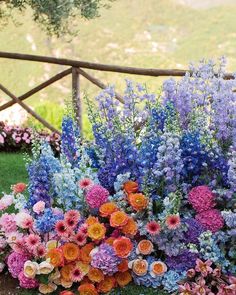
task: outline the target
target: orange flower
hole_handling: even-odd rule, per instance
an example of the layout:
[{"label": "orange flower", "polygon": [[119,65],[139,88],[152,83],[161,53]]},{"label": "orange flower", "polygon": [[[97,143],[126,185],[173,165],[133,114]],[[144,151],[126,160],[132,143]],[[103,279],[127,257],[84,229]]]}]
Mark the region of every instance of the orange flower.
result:
[{"label": "orange flower", "polygon": [[90,265],[86,263],[84,263],[81,261],[77,261],[76,263],[76,267],[80,269],[82,271],[83,275],[87,275],[89,271],[90,267]]},{"label": "orange flower", "polygon": [[85,223],[90,226],[91,225],[98,222],[98,218],[90,215],[86,220]]},{"label": "orange flower", "polygon": [[76,244],[72,243],[67,243],[63,245],[62,249],[64,256],[67,261],[75,261],[79,256],[80,250],[78,246]]},{"label": "orange flower", "polygon": [[76,294],[70,291],[66,290],[61,292],[60,291],[60,295],[74,295]]},{"label": "orange flower", "polygon": [[87,232],[89,237],[93,240],[97,241],[103,239],[105,237],[106,229],[104,225],[98,222],[95,223],[89,226]]},{"label": "orange flower", "polygon": [[96,282],[98,283],[102,281],[103,279],[104,281],[104,276],[102,271],[99,269],[93,268],[91,267],[88,273],[88,277],[92,282]]},{"label": "orange flower", "polygon": [[124,185],[124,187],[123,187],[126,193],[128,194],[132,193],[136,193],[138,190],[138,183],[133,181],[127,181]]},{"label": "orange flower", "polygon": [[133,245],[130,239],[125,237],[121,237],[117,239],[116,239],[113,244],[113,247],[117,256],[123,258],[124,258],[128,257],[133,248]]},{"label": "orange flower", "polygon": [[161,276],[167,271],[167,267],[166,264],[161,261],[157,261],[153,262],[150,266],[150,270],[151,268],[150,272],[151,276],[155,278],[157,276]]},{"label": "orange flower", "polygon": [[74,266],[74,265],[70,263],[71,264],[68,264],[62,267],[60,271],[62,278],[66,281],[71,281],[71,271],[73,270]]},{"label": "orange flower", "polygon": [[130,194],[129,197],[129,202],[132,207],[135,211],[140,211],[146,208],[147,208],[148,202],[148,198],[143,195],[144,194],[138,193],[133,193],[135,194]]},{"label": "orange flower", "polygon": [[137,254],[147,255],[151,253],[152,252],[154,247],[153,248],[153,243],[151,241],[147,240],[143,239],[145,240],[141,240],[138,244],[137,249]]},{"label": "orange flower", "polygon": [[114,277],[110,276],[105,276],[104,280],[99,283],[97,287],[98,291],[102,293],[107,293],[111,291],[115,286],[115,284],[116,282]]},{"label": "orange flower", "polygon": [[49,250],[46,256],[48,258],[50,258],[50,263],[55,267],[63,266],[64,264],[64,259],[62,250],[58,248],[53,249]]},{"label": "orange flower", "polygon": [[148,269],[148,262],[146,260],[142,259],[137,259],[133,261],[132,265],[132,269],[135,274],[139,276],[143,276],[147,273]]},{"label": "orange flower", "polygon": [[80,295],[98,295],[98,293],[94,285],[89,283],[85,283],[85,284],[80,285],[78,289]]},{"label": "orange flower", "polygon": [[115,278],[117,282],[120,287],[123,287],[127,285],[132,281],[132,277],[129,271],[125,271],[127,272],[119,272],[115,274]]},{"label": "orange flower", "polygon": [[123,234],[127,235],[131,235],[132,236],[136,235],[138,228],[137,224],[134,220],[133,218],[129,217],[127,224],[123,226],[121,230]]},{"label": "orange flower", "polygon": [[106,239],[105,242],[106,243],[110,245],[111,246],[112,246],[115,239],[114,237],[110,237]]},{"label": "orange flower", "polygon": [[113,227],[122,227],[127,224],[128,220],[128,218],[127,214],[122,211],[115,211],[117,212],[112,213],[110,217],[110,225]]},{"label": "orange flower", "polygon": [[122,259],[121,263],[118,265],[118,271],[121,272],[125,272],[129,269],[128,266],[128,260],[126,259]]},{"label": "orange flower", "polygon": [[102,217],[106,217],[110,216],[113,212],[117,211],[118,209],[115,203],[113,202],[108,202],[103,204],[102,204],[100,208],[99,209],[100,214]]},{"label": "orange flower", "polygon": [[89,243],[87,244],[81,248],[80,253],[80,260],[84,263],[89,264],[91,261],[90,253],[93,249],[94,248],[94,244],[93,243]]}]

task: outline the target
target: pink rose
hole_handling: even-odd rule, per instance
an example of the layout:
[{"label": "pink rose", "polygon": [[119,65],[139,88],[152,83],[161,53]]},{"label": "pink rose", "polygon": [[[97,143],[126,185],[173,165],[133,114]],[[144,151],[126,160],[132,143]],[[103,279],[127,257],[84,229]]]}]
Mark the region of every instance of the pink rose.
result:
[{"label": "pink rose", "polygon": [[38,214],[42,213],[43,211],[44,213],[45,207],[45,202],[42,201],[38,201],[33,207],[33,211]]}]

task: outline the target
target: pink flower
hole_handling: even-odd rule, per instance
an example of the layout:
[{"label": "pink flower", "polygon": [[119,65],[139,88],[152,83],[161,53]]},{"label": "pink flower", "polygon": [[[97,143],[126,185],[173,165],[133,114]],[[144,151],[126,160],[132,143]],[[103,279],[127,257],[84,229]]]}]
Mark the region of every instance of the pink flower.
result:
[{"label": "pink flower", "polygon": [[83,232],[78,232],[78,233],[74,235],[72,239],[73,239],[74,242],[80,246],[84,246],[85,245],[87,241],[87,237],[86,234],[82,233]]},{"label": "pink flower", "polygon": [[79,228],[79,232],[83,233],[83,234],[87,235],[87,233],[88,225],[86,224],[82,224]]},{"label": "pink flower", "polygon": [[212,265],[212,262],[209,260],[208,260],[204,262],[202,260],[198,259],[196,261],[196,265],[195,269],[198,273],[199,271],[203,277],[206,277],[210,272],[211,274],[213,270],[210,266]]},{"label": "pink flower", "polygon": [[86,200],[90,208],[94,209],[98,208],[104,203],[108,200],[109,192],[104,188],[100,185],[93,185],[87,192],[86,196]]},{"label": "pink flower", "polygon": [[28,289],[34,289],[38,287],[39,285],[38,281],[36,279],[28,278],[24,275],[24,271],[23,272],[22,270],[18,276],[19,281],[20,285],[21,288]]},{"label": "pink flower", "polygon": [[5,234],[7,241],[7,243],[11,245],[11,244],[16,243],[16,241],[23,238],[23,234],[18,232],[19,231],[14,231],[16,232],[12,232]]},{"label": "pink flower", "polygon": [[212,231],[214,233],[220,230],[224,225],[224,220],[222,216],[221,215],[220,211],[219,211],[215,209],[211,209],[200,213],[195,216],[195,218],[198,222],[202,224],[205,229],[208,230]]},{"label": "pink flower", "polygon": [[149,221],[151,222],[147,223],[146,228],[147,232],[151,235],[158,235],[160,233],[161,229],[161,227],[159,223],[155,221]]},{"label": "pink flower", "polygon": [[55,225],[55,229],[58,235],[61,236],[66,236],[68,234],[67,227],[67,226],[64,220],[60,220],[58,221],[57,221]]},{"label": "pink flower", "polygon": [[73,282],[79,282],[83,279],[84,275],[84,274],[80,268],[74,268],[76,269],[72,270],[71,274],[71,278]]},{"label": "pink flower", "polygon": [[219,290],[217,294],[218,295],[235,295],[236,293],[236,285],[232,285],[228,286],[226,284],[222,284],[219,286]]},{"label": "pink flower", "polygon": [[15,214],[8,214],[6,213],[2,215],[0,219],[0,228],[7,233],[13,232],[17,230],[17,228],[15,220]]},{"label": "pink flower", "polygon": [[29,229],[33,227],[33,220],[32,216],[25,212],[21,212],[16,215],[16,222],[19,227],[23,229]]},{"label": "pink flower", "polygon": [[180,295],[190,295],[192,294],[192,290],[190,285],[188,285],[190,284],[186,282],[184,285],[179,285],[179,291]]},{"label": "pink flower", "polygon": [[78,182],[80,188],[83,189],[87,189],[93,185],[93,181],[92,180],[88,178],[85,178],[81,180]]},{"label": "pink flower", "polygon": [[33,207],[33,211],[37,214],[39,214],[43,212],[44,212],[45,208],[45,202],[41,201],[38,201]]},{"label": "pink flower", "polygon": [[0,134],[0,144],[4,144],[4,140],[5,141],[3,136]]},{"label": "pink flower", "polygon": [[13,186],[13,191],[15,194],[22,193],[26,188],[26,184],[24,183],[18,183],[14,185]]},{"label": "pink flower", "polygon": [[210,190],[208,186],[206,186],[202,185],[204,186],[199,186],[195,187],[189,192],[188,196],[188,200],[189,202],[198,213],[211,209],[216,205],[215,201],[215,197],[211,190]]},{"label": "pink flower", "polygon": [[0,237],[0,254],[2,250],[7,246],[7,242],[5,238]]},{"label": "pink flower", "polygon": [[168,228],[169,229],[173,230],[179,227],[180,225],[181,224],[179,215],[169,215],[166,219],[166,221],[165,222]]},{"label": "pink flower", "polygon": [[28,256],[26,255],[14,252],[13,252],[8,256],[7,261],[8,269],[12,276],[12,277],[17,278],[21,271],[23,271],[24,265],[24,263],[28,260]]},{"label": "pink flower", "polygon": [[41,239],[39,235],[33,234],[31,234],[25,238],[26,247],[31,251],[32,251],[38,246],[41,241]]},{"label": "pink flower", "polygon": [[46,249],[44,245],[41,244],[39,245],[38,246],[34,248],[33,253],[35,257],[39,257],[41,258],[45,257],[46,253]]},{"label": "pink flower", "polygon": [[4,210],[10,206],[12,205],[13,201],[13,197],[10,195],[6,195],[0,199],[0,210]]},{"label": "pink flower", "polygon": [[75,210],[70,210],[66,212],[64,218],[65,216],[65,220],[67,218],[71,218],[77,221],[78,222],[81,216],[80,215],[79,211]]},{"label": "pink flower", "polygon": [[209,290],[205,283],[206,283],[204,279],[202,278],[200,278],[197,284],[195,283],[193,283],[194,288],[193,289],[193,294],[198,295],[202,295],[209,294],[208,292]]},{"label": "pink flower", "polygon": [[194,277],[196,273],[194,269],[189,269],[187,272],[187,277],[189,278],[193,278]]}]

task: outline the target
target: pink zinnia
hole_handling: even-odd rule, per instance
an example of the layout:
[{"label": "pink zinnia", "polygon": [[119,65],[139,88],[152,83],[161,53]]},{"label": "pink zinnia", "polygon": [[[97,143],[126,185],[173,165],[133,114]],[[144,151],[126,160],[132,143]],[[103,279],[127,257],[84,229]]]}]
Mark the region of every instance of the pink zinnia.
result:
[{"label": "pink zinnia", "polygon": [[24,263],[28,260],[28,256],[26,255],[14,252],[13,252],[8,256],[7,261],[8,269],[12,276],[12,277],[17,278],[20,273],[23,269],[24,267]]},{"label": "pink zinnia", "polygon": [[73,219],[77,222],[78,222],[81,216],[80,215],[79,211],[75,210],[70,210],[66,212],[64,218],[67,219]]},{"label": "pink zinnia", "polygon": [[17,194],[18,193],[22,193],[26,188],[26,184],[24,183],[18,183],[14,185],[13,185],[12,189],[13,187],[13,192]]},{"label": "pink zinnia", "polygon": [[39,235],[33,234],[31,234],[25,238],[26,246],[30,251],[32,251],[38,246],[41,241],[41,239]]},{"label": "pink zinnia", "polygon": [[149,221],[151,222],[147,223],[146,228],[147,232],[151,235],[158,235],[160,233],[161,229],[161,227],[159,223],[155,221]]},{"label": "pink zinnia", "polygon": [[28,251],[25,246],[25,240],[23,236],[22,238],[18,238],[14,243],[10,245],[13,250],[18,253],[22,254],[26,254],[27,253],[28,255]]},{"label": "pink zinnia", "polygon": [[2,215],[0,219],[0,228],[7,233],[14,232],[17,230],[17,226],[15,220],[15,214],[8,214],[6,213]]},{"label": "pink zinnia", "polygon": [[202,260],[198,259],[196,261],[196,265],[195,269],[198,273],[199,271],[203,277],[205,277],[209,274],[212,273],[213,269],[211,268],[212,262],[209,260],[208,260],[204,262]]},{"label": "pink zinnia", "polygon": [[72,270],[71,274],[71,278],[73,282],[78,282],[82,280],[84,276],[84,274],[80,268],[74,268],[76,269]]},{"label": "pink zinnia", "polygon": [[98,208],[108,200],[109,194],[108,190],[107,190],[100,185],[93,185],[88,191],[86,195],[86,200],[90,208],[94,209]]},{"label": "pink zinnia", "polygon": [[16,222],[18,226],[24,229],[31,229],[33,226],[33,217],[29,214],[25,212],[21,212],[16,215]]},{"label": "pink zinnia", "polygon": [[18,277],[20,285],[21,288],[28,289],[34,289],[38,287],[39,285],[38,281],[36,279],[28,278],[24,275],[24,271],[21,271]]},{"label": "pink zinnia", "polygon": [[33,252],[34,256],[42,258],[45,257],[46,253],[46,249],[44,245],[40,244],[40,246],[39,244],[36,248],[35,247]]},{"label": "pink zinnia", "polygon": [[192,188],[188,195],[188,200],[189,202],[198,213],[208,210],[212,208],[216,205],[215,201],[215,197],[214,195],[208,186],[206,186],[202,185],[204,186],[199,186]]},{"label": "pink zinnia", "polygon": [[93,185],[93,181],[92,180],[88,178],[83,178],[85,179],[81,179],[78,183],[80,188],[82,189],[86,189],[91,186]]},{"label": "pink zinnia", "polygon": [[63,236],[67,235],[68,231],[67,230],[67,226],[64,220],[61,220],[57,221],[55,225],[55,229],[57,233],[59,236]]},{"label": "pink zinnia", "polygon": [[83,234],[87,235],[87,233],[88,225],[86,224],[82,224],[79,228],[79,232],[83,233]]},{"label": "pink zinnia", "polygon": [[45,208],[45,202],[41,201],[38,201],[33,207],[33,211],[37,214],[39,214],[43,212],[44,212]]},{"label": "pink zinnia", "polygon": [[168,228],[169,229],[173,230],[178,228],[180,225],[181,224],[179,215],[169,215],[166,219],[166,221],[165,222]]},{"label": "pink zinnia", "polygon": [[81,232],[78,232],[77,234],[73,236],[73,241],[79,245],[80,246],[84,246],[86,244],[87,238],[85,234]]},{"label": "pink zinnia", "polygon": [[219,211],[215,209],[211,209],[200,213],[196,215],[195,219],[200,223],[201,223],[206,230],[209,230],[213,232],[214,233],[220,230],[224,225],[224,220],[220,212],[221,211]]}]

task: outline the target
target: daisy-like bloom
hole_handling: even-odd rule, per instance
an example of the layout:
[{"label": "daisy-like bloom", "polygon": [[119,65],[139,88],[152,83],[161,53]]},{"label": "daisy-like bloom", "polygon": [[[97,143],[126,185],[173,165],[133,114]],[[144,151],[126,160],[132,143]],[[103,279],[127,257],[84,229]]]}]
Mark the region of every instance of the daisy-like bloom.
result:
[{"label": "daisy-like bloom", "polygon": [[156,235],[158,235],[160,233],[161,229],[161,227],[159,223],[155,221],[151,221],[146,224],[146,229],[149,234],[153,236]]},{"label": "daisy-like bloom", "polygon": [[134,260],[129,262],[129,268],[131,268],[134,273],[138,276],[143,276],[147,274],[148,268],[148,264],[147,260],[143,259],[136,259]]},{"label": "daisy-like bloom", "polygon": [[135,236],[138,230],[138,226],[136,222],[135,222],[133,218],[129,217],[128,220],[127,224],[122,227],[121,231],[124,235],[129,236]]},{"label": "daisy-like bloom", "polygon": [[81,179],[78,183],[78,184],[81,189],[86,189],[90,188],[93,184],[93,181],[92,180],[88,178],[83,178],[85,179]]},{"label": "daisy-like bloom", "polygon": [[88,277],[90,280],[91,281],[95,283],[98,283],[102,281],[103,279],[104,281],[104,276],[103,272],[99,269],[91,267],[88,273]]},{"label": "daisy-like bloom", "polygon": [[179,215],[169,215],[168,217],[167,215],[166,222],[165,220],[166,226],[169,228],[167,229],[173,230],[177,229],[181,224],[180,218]]},{"label": "daisy-like bloom", "polygon": [[55,229],[57,233],[58,236],[67,236],[68,232],[67,228],[68,228],[64,220],[60,220],[58,221],[57,221],[55,225]]},{"label": "daisy-like bloom", "polygon": [[212,273],[213,269],[211,268],[212,262],[213,261],[208,260],[204,262],[202,260],[198,259],[196,261],[196,265],[195,269],[198,273],[199,271],[203,277],[206,277],[208,274]]},{"label": "daisy-like bloom", "polygon": [[148,204],[148,198],[142,194],[140,193],[133,193],[128,195],[128,199],[131,206],[134,210],[138,212],[143,210],[147,208]]},{"label": "daisy-like bloom", "polygon": [[179,285],[179,291],[180,295],[192,295],[193,293],[190,285],[188,285],[190,284],[186,282],[184,285]]},{"label": "daisy-like bloom", "polygon": [[166,264],[161,261],[153,261],[155,262],[151,263],[150,268],[150,275],[155,278],[155,277],[165,275],[163,274],[167,271],[167,267]]},{"label": "daisy-like bloom", "polygon": [[26,188],[26,184],[24,183],[18,183],[12,186],[13,191],[15,194],[22,193]]},{"label": "daisy-like bloom", "polygon": [[65,259],[70,262],[73,261],[75,261],[79,256],[80,250],[78,246],[79,245],[77,245],[73,243],[67,243],[62,246],[62,248],[63,254]]},{"label": "daisy-like bloom", "polygon": [[74,242],[79,246],[84,246],[86,244],[87,238],[86,234],[83,233],[79,231],[79,232],[72,237],[73,242]]},{"label": "daisy-like bloom", "polygon": [[105,236],[106,230],[105,226],[101,223],[98,222],[93,224],[88,227],[88,232],[87,230],[88,235],[92,240],[97,241],[103,239]]},{"label": "daisy-like bloom", "polygon": [[80,220],[81,216],[79,212],[80,211],[74,210],[70,210],[66,212],[64,216],[65,219],[73,219],[77,222]]},{"label": "daisy-like bloom", "polygon": [[116,282],[115,278],[111,276],[105,276],[104,280],[99,283],[97,287],[98,291],[99,292],[103,293],[107,293],[111,291],[115,286]]},{"label": "daisy-like bloom", "polygon": [[78,223],[78,221],[73,218],[69,217],[67,217],[67,219],[66,217],[64,221],[66,226],[67,227],[72,229],[76,228],[76,227]]},{"label": "daisy-like bloom", "polygon": [[112,213],[110,217],[110,225],[113,227],[122,227],[128,223],[129,216],[128,218],[128,216],[125,212],[121,211],[117,211],[113,213]]},{"label": "daisy-like bloom", "polygon": [[38,245],[38,246],[34,248],[33,253],[34,256],[41,258],[45,257],[46,253],[46,249],[44,245],[42,244]]},{"label": "daisy-like bloom", "polygon": [[138,243],[136,251],[137,254],[148,255],[152,252],[153,252],[154,247],[152,242],[148,240],[144,240],[146,239],[142,240]]},{"label": "daisy-like bloom", "polygon": [[33,226],[33,219],[31,215],[25,212],[21,212],[17,214],[15,219],[16,221],[16,223],[20,228],[25,229],[31,229]]},{"label": "daisy-like bloom", "polygon": [[40,236],[35,234],[30,234],[29,236],[25,237],[26,247],[31,251],[32,251],[40,244],[41,240]]},{"label": "daisy-like bloom", "polygon": [[132,280],[132,275],[131,277],[130,271],[127,271],[123,272],[117,272],[115,275],[116,282],[117,282],[120,287],[124,287],[129,284]]},{"label": "daisy-like bloom", "polygon": [[133,248],[133,245],[130,239],[126,237],[121,237],[117,239],[113,242],[113,247],[117,256],[121,258],[125,258],[129,256]]},{"label": "daisy-like bloom", "polygon": [[83,233],[83,234],[87,235],[88,224],[86,223],[82,224],[79,228],[79,232]]},{"label": "daisy-like bloom", "polygon": [[138,183],[133,181],[128,181],[125,183],[124,184],[123,188],[127,194],[135,193],[138,192]]},{"label": "daisy-like bloom", "polygon": [[44,212],[45,208],[45,202],[41,201],[38,201],[33,207],[33,211],[37,214],[39,214],[43,212]]},{"label": "daisy-like bloom", "polygon": [[78,289],[79,293],[79,295],[98,295],[98,293],[94,285],[90,283],[83,283],[85,284],[81,284]]},{"label": "daisy-like bloom", "polygon": [[75,268],[71,271],[71,278],[73,282],[79,282],[83,279],[84,275],[84,274],[80,268],[77,267]]},{"label": "daisy-like bloom", "polygon": [[115,203],[113,202],[108,202],[103,204],[102,204],[99,209],[100,216],[104,217],[108,217],[114,212],[118,210],[118,209]]}]

